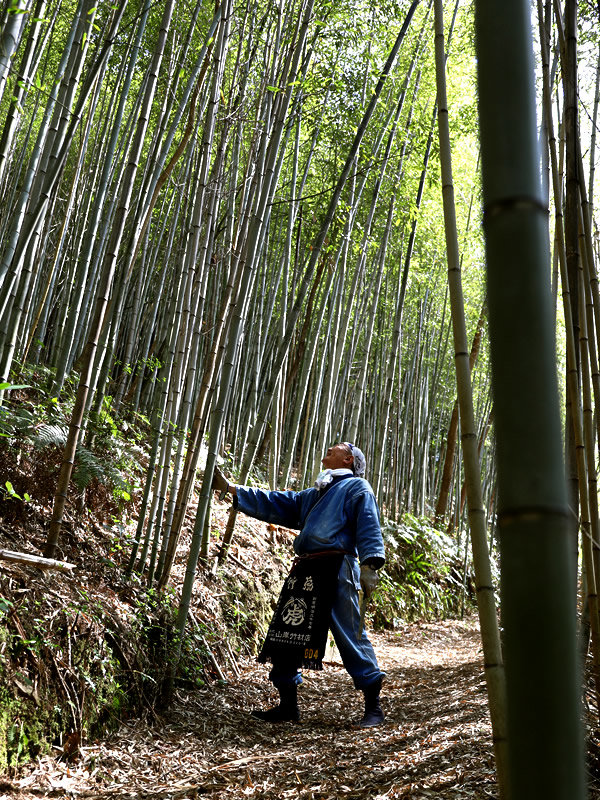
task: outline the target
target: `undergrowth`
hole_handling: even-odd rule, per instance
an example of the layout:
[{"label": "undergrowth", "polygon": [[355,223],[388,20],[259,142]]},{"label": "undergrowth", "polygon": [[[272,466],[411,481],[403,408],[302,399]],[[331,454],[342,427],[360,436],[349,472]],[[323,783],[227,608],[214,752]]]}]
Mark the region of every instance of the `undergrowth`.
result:
[{"label": "undergrowth", "polygon": [[[56,558],[75,564],[77,570],[68,577],[55,572],[42,574],[36,567],[0,561],[0,774],[53,747],[66,759],[76,752],[81,741],[113,725],[129,714],[154,713],[160,703],[173,652],[173,627],[178,604],[172,591],[158,596],[144,586],[140,576],[125,576],[131,537],[131,523],[145,476],[147,423],[113,419],[108,401],[100,413],[89,417],[78,450]],[[20,376],[19,385],[1,385],[4,395],[0,411],[0,548],[41,555],[44,547],[74,399],[74,386],[67,386],[59,399],[51,395],[52,372],[33,368]],[[182,672],[196,684],[211,674],[202,661],[203,649],[194,638],[182,644]]]},{"label": "undergrowth", "polygon": [[[69,421],[75,393],[67,387],[59,398],[50,395],[52,372],[36,368],[23,376],[24,383],[14,387],[4,384],[1,389],[13,389],[6,393],[0,409],[0,497],[6,501],[2,516],[6,519],[23,511],[23,503],[31,510],[38,511],[51,505],[61,464],[62,452],[67,438]],[[76,452],[72,481],[72,494],[76,495],[75,506],[79,514],[91,506],[108,514],[121,512],[140,488],[146,454],[140,443],[143,439],[143,430],[134,431],[127,423],[116,424],[107,406],[102,412],[89,418]]]},{"label": "undergrowth", "polygon": [[[152,713],[161,702],[163,685],[172,654],[173,602],[170,596],[157,597],[140,591],[114,576],[113,584],[118,592],[74,578],[48,580],[37,578],[30,568],[13,568],[0,578],[0,694],[0,774],[51,748],[64,760],[75,756],[81,742],[106,731],[131,714]],[[196,657],[193,667],[200,668]]]},{"label": "undergrowth", "polygon": [[432,526],[429,520],[406,514],[400,522],[387,521],[382,528],[386,550],[386,565],[381,571],[381,580],[373,601],[373,621],[376,626],[384,628],[396,628],[404,622],[425,619],[453,617],[460,615],[474,602],[472,578],[467,569],[466,575],[462,556],[454,539]]}]

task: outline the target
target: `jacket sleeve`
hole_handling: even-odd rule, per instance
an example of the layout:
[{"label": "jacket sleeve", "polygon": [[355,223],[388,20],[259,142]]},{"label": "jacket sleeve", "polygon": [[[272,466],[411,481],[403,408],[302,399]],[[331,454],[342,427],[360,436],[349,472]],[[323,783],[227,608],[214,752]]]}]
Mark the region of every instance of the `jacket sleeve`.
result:
[{"label": "jacket sleeve", "polygon": [[301,514],[302,504],[301,493],[290,491],[269,491],[241,486],[236,486],[237,502],[237,508],[244,513],[252,517],[271,523],[294,529],[301,529]]},{"label": "jacket sleeve", "polygon": [[385,561],[385,553],[378,507],[372,490],[368,487],[351,497],[352,511],[356,526],[356,544],[360,564],[370,559],[377,568],[381,567]]}]

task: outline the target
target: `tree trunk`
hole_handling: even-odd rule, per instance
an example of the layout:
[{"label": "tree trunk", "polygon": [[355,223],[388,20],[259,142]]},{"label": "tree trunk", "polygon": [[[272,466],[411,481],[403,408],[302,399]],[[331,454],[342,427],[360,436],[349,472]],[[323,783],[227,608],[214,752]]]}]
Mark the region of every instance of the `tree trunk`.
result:
[{"label": "tree trunk", "polygon": [[[502,574],[501,589],[508,705],[509,789],[511,800],[538,798],[574,800],[585,796],[575,625],[575,595],[571,515],[567,495],[563,465],[550,286],[547,211],[543,204],[535,118],[535,100],[529,4],[521,0],[476,4],[476,21],[489,317],[497,445],[499,498],[498,517]],[[532,736],[532,730],[544,730],[544,737]]]}]

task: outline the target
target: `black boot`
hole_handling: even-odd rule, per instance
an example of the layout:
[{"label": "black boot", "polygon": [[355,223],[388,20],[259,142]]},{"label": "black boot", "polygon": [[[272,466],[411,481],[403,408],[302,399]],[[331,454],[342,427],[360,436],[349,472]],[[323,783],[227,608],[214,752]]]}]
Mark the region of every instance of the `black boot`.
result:
[{"label": "black boot", "polygon": [[365,705],[365,712],[363,718],[359,723],[359,727],[365,728],[377,726],[384,722],[385,716],[380,705],[380,694],[382,683],[381,678],[363,690]]},{"label": "black boot", "polygon": [[300,715],[297,700],[297,685],[291,687],[279,688],[280,704],[265,711],[259,710],[253,710],[250,714],[254,717],[261,720],[274,723],[288,721],[298,722],[300,718]]}]

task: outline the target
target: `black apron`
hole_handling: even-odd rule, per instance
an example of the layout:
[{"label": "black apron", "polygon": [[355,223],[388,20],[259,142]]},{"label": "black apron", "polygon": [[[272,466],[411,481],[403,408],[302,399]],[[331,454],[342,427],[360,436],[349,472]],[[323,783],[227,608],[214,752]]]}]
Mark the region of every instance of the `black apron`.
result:
[{"label": "black apron", "polygon": [[325,553],[311,554],[296,558],[280,594],[276,609],[257,661],[264,663],[269,659],[274,665],[284,663],[297,668],[321,669],[326,646],[332,607],[336,597],[338,584],[338,575],[345,553],[341,551],[329,551]]}]

